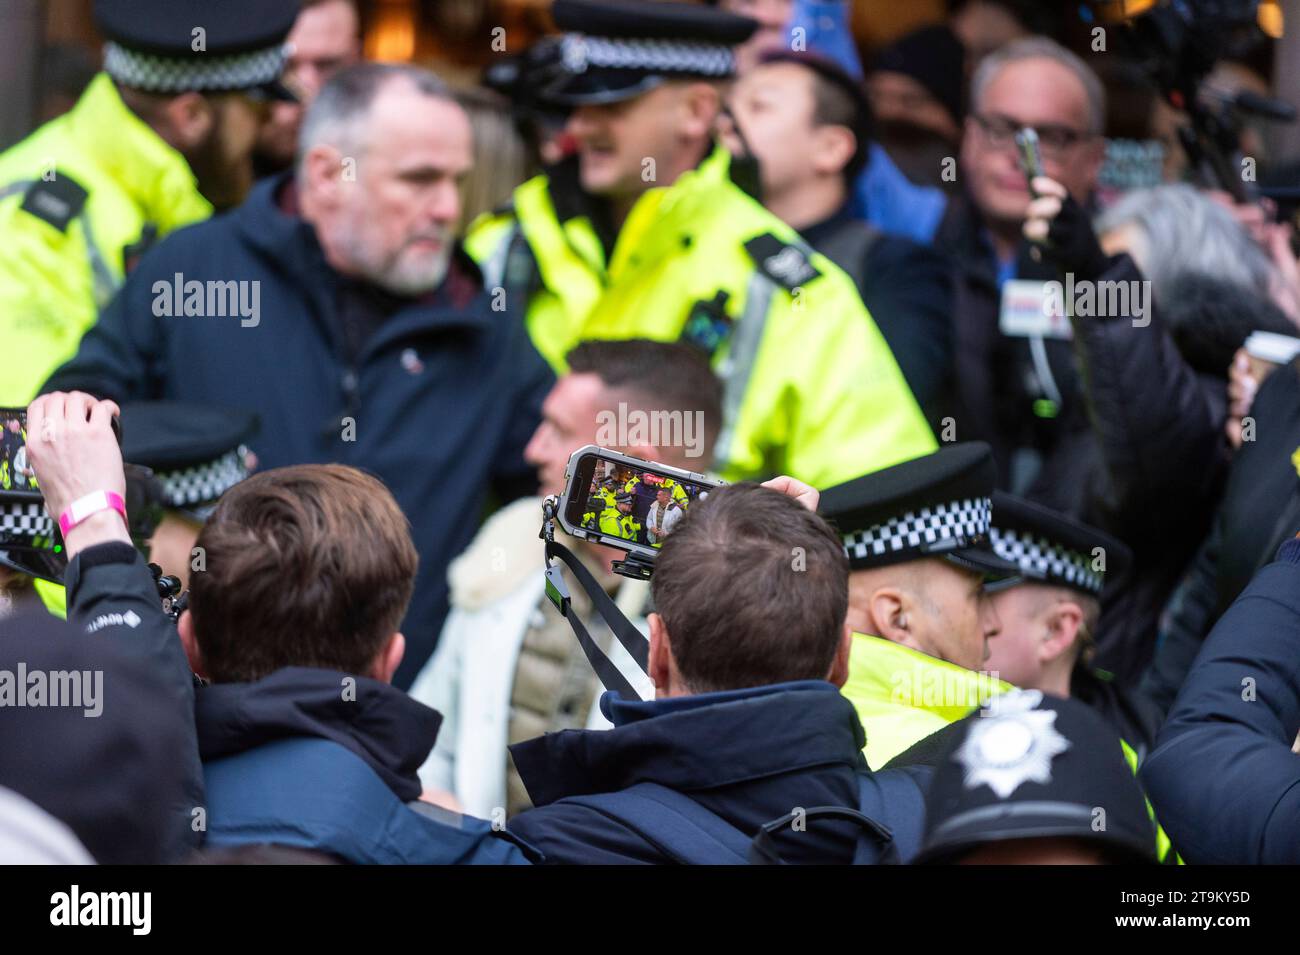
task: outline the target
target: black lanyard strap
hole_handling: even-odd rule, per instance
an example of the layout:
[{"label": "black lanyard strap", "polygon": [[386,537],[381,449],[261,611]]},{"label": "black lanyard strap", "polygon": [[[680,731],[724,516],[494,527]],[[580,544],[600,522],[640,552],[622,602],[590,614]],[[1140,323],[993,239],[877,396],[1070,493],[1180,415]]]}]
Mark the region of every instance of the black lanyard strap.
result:
[{"label": "black lanyard strap", "polygon": [[630,700],[641,699],[630,683],[594,640],[577,614],[572,612],[571,598],[558,566],[551,562],[557,558],[567,566],[592,601],[594,608],[642,671],[648,673],[648,640],[625,616],[578,558],[565,546],[551,540],[545,542],[547,596],[565,618],[569,620],[580,645],[604,687]]}]

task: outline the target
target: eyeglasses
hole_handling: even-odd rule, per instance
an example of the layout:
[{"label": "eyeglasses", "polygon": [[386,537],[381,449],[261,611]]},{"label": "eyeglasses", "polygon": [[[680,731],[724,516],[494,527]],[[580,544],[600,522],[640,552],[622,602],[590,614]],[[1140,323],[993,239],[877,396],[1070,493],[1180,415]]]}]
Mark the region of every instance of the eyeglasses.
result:
[{"label": "eyeglasses", "polygon": [[[1041,150],[1045,158],[1059,160],[1076,145],[1092,138],[1092,134],[1059,124],[1036,124],[1032,126],[1037,133]],[[977,115],[973,117],[985,135],[990,145],[996,149],[1004,149],[1013,144],[1015,133],[1032,125],[1019,122],[1009,117],[994,114],[987,116]]]}]

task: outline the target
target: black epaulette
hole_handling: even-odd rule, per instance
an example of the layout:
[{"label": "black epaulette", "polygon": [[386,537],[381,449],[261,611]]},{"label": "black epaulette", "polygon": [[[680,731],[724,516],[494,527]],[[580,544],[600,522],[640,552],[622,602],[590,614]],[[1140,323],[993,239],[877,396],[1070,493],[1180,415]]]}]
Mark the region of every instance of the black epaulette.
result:
[{"label": "black epaulette", "polygon": [[43,178],[32,183],[25,191],[21,209],[45,221],[60,231],[65,233],[70,222],[80,214],[88,196],[88,192],[72,178],[57,171],[52,179],[47,180]]},{"label": "black epaulette", "polygon": [[811,262],[806,250],[797,245],[785,242],[769,232],[747,241],[745,246],[759,270],[778,284],[791,291],[806,284],[822,274]]},{"label": "black epaulette", "polygon": [[513,195],[491,209],[488,214],[494,218],[502,216],[507,216],[515,217],[516,213]]}]

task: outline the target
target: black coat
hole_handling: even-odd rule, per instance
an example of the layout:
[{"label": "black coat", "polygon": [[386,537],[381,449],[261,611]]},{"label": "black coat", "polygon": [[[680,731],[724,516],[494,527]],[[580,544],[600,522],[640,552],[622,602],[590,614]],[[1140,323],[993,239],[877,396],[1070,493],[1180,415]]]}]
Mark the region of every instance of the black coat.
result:
[{"label": "black coat", "polygon": [[[1036,371],[1027,339],[1003,335],[999,326],[1001,295],[995,254],[977,210],[964,195],[951,200],[935,238],[935,246],[949,258],[955,273],[953,306],[956,396],[950,412],[956,427],[955,441],[983,440],[991,445],[999,472],[999,486],[1070,513],[1072,504],[1083,498],[1087,470],[1080,467],[1077,445],[1086,440],[1088,428],[1071,343],[1049,338],[1043,343],[1050,371],[1062,401],[1054,417],[1036,415],[1034,404],[1046,395]],[[1022,255],[1016,271],[1019,277],[1049,278],[1049,274]],[[1041,470],[1038,495],[1029,490],[1036,473],[1028,461],[1037,461]]]},{"label": "black coat", "polygon": [[20,660],[31,670],[95,670],[103,674],[98,716],[88,718],[76,707],[3,708],[4,745],[0,747],[0,785],[17,791],[69,826],[100,864],[177,862],[197,846],[202,834],[193,827],[195,809],[206,805],[195,737],[192,677],[175,627],[162,611],[158,591],[142,558],[129,544],[113,542],[86,549],[71,560],[66,575],[69,624],[63,624],[42,610],[7,621],[0,629],[0,669],[12,671]]},{"label": "black coat", "polygon": [[[1207,532],[1222,487],[1228,458],[1222,431],[1225,380],[1198,372],[1184,359],[1148,298],[1146,316],[1073,317],[1074,342],[1046,341],[1046,354],[1064,403],[1055,419],[1034,419],[1035,376],[1026,340],[1005,337],[998,328],[1000,301],[992,252],[973,207],[964,199],[952,205],[937,241],[951,250],[958,265],[957,330],[958,394],[957,437],[989,440],[998,456],[1001,485],[1011,487],[1022,478],[1011,472],[1017,448],[1035,450],[1042,461],[1037,474],[1019,491],[1026,497],[1117,536],[1133,551],[1134,561],[1126,578],[1107,581],[1094,664],[1112,674],[1119,686],[1135,687],[1153,658],[1160,614]],[[1096,282],[1138,283],[1144,278],[1127,255],[1113,257]]]},{"label": "black coat", "polygon": [[[1159,313],[1152,311],[1148,324],[1136,324],[1128,318],[1074,318],[1075,346],[1093,449],[1086,497],[1078,503],[1075,516],[1121,539],[1133,552],[1133,562],[1126,578],[1107,582],[1094,664],[1112,673],[1119,685],[1134,686],[1153,658],[1160,614],[1210,527],[1212,513],[1222,491],[1228,456],[1222,429],[1225,412],[1225,379],[1196,372],[1182,357]],[[1103,281],[1141,282],[1142,276],[1127,255],[1112,259]]]},{"label": "black coat", "polygon": [[1300,476],[1293,455],[1300,446],[1300,359],[1274,372],[1261,386],[1253,404],[1254,440],[1244,442],[1232,461],[1223,496],[1210,533],[1187,576],[1174,595],[1160,630],[1160,645],[1151,668],[1144,680],[1144,689],[1164,707],[1170,705],[1206,635],[1282,542],[1300,532]]},{"label": "black coat", "polygon": [[[859,807],[858,773],[868,772],[862,749],[866,739],[853,707],[830,683],[809,681],[657,701],[626,702],[606,693],[601,704],[615,725],[611,731],[562,731],[510,747],[511,755],[535,807],[511,820],[509,830],[543,852],[548,863],[662,863],[670,861],[643,837],[591,807],[565,802],[565,797],[617,791],[648,780],[684,794],[747,834],[799,807]],[[809,821],[806,831],[780,838],[778,851],[790,863],[846,863],[851,860],[859,831],[856,826],[836,821]],[[915,812],[918,822],[924,811],[918,788]]]},{"label": "black coat", "polygon": [[1201,650],[1141,775],[1157,814],[1184,859],[1191,864],[1300,864],[1300,759],[1291,751],[1300,723],[1300,541],[1291,539],[1279,550],[1277,561],[1261,569],[1216,625]]},{"label": "black coat", "polygon": [[[344,282],[327,264],[311,225],[285,210],[287,179],[259,183],[244,204],[229,213],[178,231],[148,253],[81,342],[79,353],[48,380],[43,391],[78,389],[120,400],[175,399],[250,410],[260,414],[261,432],[251,443],[262,469],[305,463],[343,463],[363,468],[384,480],[408,518],[420,560],[415,592],[403,628],[408,650],[394,683],[407,687],[433,650],[448,609],[447,565],[469,543],[491,490],[506,500],[534,491],[537,479],[521,455],[540,417],[540,405],[554,378],[516,319],[492,310],[472,263],[459,254],[444,286],[425,299],[373,304],[368,317],[390,311],[359,345],[341,315],[341,302],[358,309],[356,284]],[[240,317],[155,317],[155,283],[168,294],[178,272],[185,281],[260,281],[260,320],[246,327]]]}]

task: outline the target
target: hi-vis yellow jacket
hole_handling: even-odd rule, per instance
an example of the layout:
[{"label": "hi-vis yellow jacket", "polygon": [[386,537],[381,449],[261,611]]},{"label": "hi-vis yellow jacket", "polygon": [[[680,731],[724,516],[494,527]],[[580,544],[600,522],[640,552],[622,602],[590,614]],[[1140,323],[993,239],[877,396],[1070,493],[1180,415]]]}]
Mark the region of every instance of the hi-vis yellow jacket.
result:
[{"label": "hi-vis yellow jacket", "polygon": [[[924,738],[963,718],[989,699],[1015,687],[990,675],[963,668],[885,639],[855,632],[850,654],[848,678],[841,692],[854,706],[867,736],[864,751],[869,766],[876,770]],[[1156,853],[1160,862],[1181,864],[1148,799],[1146,805],[1156,832]],[[1120,740],[1125,760],[1136,777],[1138,766],[1137,754],[1125,740]]]},{"label": "hi-vis yellow jacket", "polygon": [[547,177],[533,178],[515,190],[510,210],[480,218],[471,228],[466,247],[483,269],[487,286],[527,297],[526,320],[535,347],[561,373],[566,352],[582,338],[688,340],[708,351],[725,385],[723,430],[715,454],[715,468],[729,480],[788,473],[818,487],[826,487],[934,450],[935,440],[888,347],[861,300],[851,279],[730,180],[728,153],[720,147],[670,186],[649,189],[632,207],[607,260],[590,218],[582,213],[560,220]]},{"label": "hi-vis yellow jacket", "polygon": [[989,675],[975,672],[879,637],[854,632],[849,661],[849,676],[841,692],[855,707],[866,734],[865,756],[874,770],[929,735],[961,719],[995,695],[1012,689],[1011,685]]},{"label": "hi-vis yellow jacket", "polygon": [[108,75],[96,75],[71,112],[52,120],[0,156],[0,406],[26,405],[53,370],[74,355],[81,337],[123,280],[125,255],[181,226],[209,217],[213,209],[200,193],[186,160],[125,106]]}]

